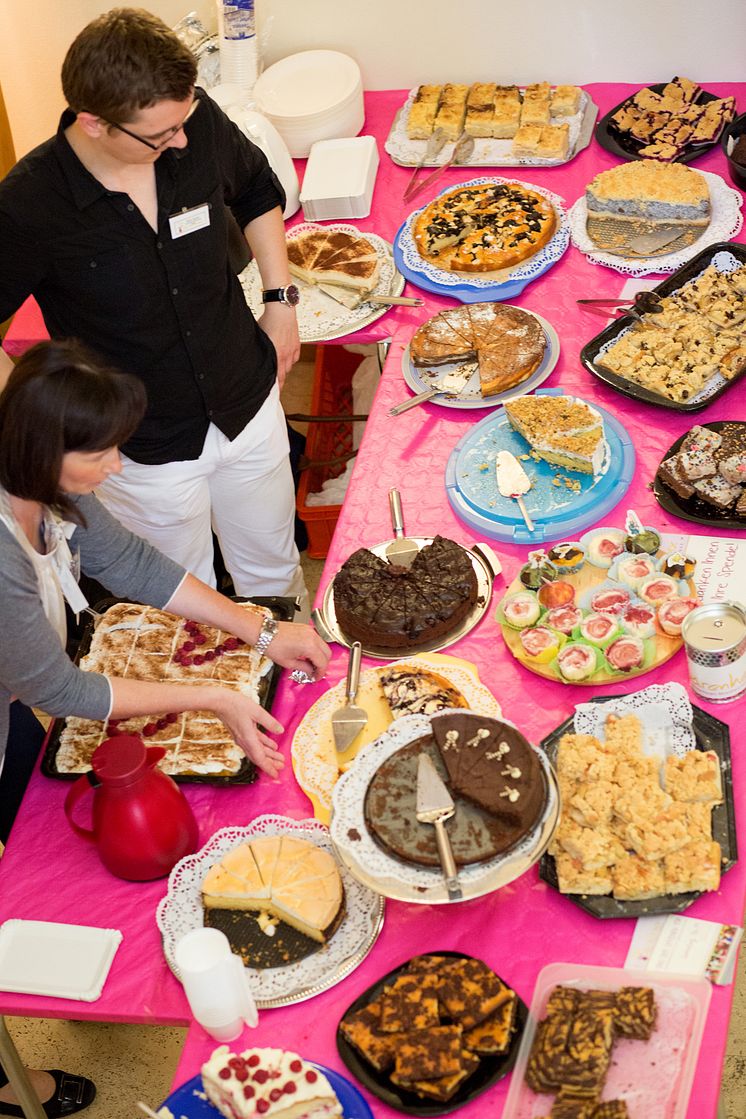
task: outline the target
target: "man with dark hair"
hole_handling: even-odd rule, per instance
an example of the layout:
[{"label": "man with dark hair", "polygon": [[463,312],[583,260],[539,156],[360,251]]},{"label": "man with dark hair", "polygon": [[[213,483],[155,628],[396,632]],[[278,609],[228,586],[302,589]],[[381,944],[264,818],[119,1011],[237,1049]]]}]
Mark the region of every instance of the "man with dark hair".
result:
[{"label": "man with dark hair", "polygon": [[[100,496],[118,520],[213,585],[211,525],[215,530],[238,594],[303,594],[305,589],[294,539],[294,494],[279,387],[299,352],[296,316],[297,289],[290,284],[282,216],[284,193],[261,151],[249,142],[202,90],[195,89],[196,65],[190,52],[163,22],[144,10],[123,8],[109,11],[85,27],[68,50],[61,72],[68,105],[55,136],[24,157],[0,184],[0,239],[4,257],[0,277],[0,322],[11,315],[30,293],[37,299],[52,338],[79,337],[110,364],[143,379],[149,396],[146,417],[123,448],[124,471],[101,486]],[[228,258],[228,206],[243,231],[262,276],[266,306],[259,322],[254,321]]]}]

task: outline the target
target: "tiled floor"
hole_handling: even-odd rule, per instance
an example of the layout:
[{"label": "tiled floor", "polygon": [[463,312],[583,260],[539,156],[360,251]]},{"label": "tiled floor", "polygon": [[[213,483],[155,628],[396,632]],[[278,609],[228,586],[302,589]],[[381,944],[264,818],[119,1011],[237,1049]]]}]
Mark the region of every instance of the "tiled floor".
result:
[{"label": "tiled floor", "polygon": [[[185,1035],[183,1029],[9,1018],[9,1027],[25,1063],[38,1067],[62,1067],[91,1077],[98,1086],[98,1097],[84,1114],[91,1119],[136,1119],[136,1101],[143,1100],[154,1107],[167,1095]],[[742,963],[738,974],[728,1050],[723,1078],[721,1119],[746,1119],[746,963]],[[305,352],[300,363],[291,371],[282,394],[287,412],[309,412],[313,354]],[[303,560],[306,579],[313,598],[323,566],[322,561]]]}]

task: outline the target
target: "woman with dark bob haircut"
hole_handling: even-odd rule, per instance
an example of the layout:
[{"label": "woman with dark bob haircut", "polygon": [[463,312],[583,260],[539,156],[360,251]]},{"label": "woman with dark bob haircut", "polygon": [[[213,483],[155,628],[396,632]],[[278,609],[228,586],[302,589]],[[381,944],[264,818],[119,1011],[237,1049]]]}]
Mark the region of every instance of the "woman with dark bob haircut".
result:
[{"label": "woman with dark bob haircut", "polygon": [[282,733],[282,725],[250,698],[218,684],[194,685],[115,678],[77,669],[64,652],[66,637],[64,599],[75,613],[87,606],[73,573],[79,568],[120,597],[148,604],[224,629],[252,645],[259,643],[277,664],[323,676],[330,650],[309,626],[264,621],[196,579],[112,518],[92,493],[105,477],[122,469],[117,446],[133,432],[145,409],[145,391],[138,378],[109,370],[75,341],[54,341],[37,344],[20,359],[0,396],[0,634],[0,760],[6,755],[0,782],[0,840],[6,840],[44,734],[30,709],[33,705],[54,716],[75,715],[96,720],[209,708],[224,722],[241,748],[265,772],[275,777],[285,762],[269,733]]}]

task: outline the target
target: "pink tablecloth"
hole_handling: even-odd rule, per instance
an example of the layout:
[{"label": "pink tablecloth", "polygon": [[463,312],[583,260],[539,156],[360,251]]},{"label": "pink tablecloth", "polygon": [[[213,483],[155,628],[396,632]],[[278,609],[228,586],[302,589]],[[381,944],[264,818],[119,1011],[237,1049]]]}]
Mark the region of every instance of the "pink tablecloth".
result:
[{"label": "pink tablecloth", "polygon": [[[388,902],[384,932],[365,962],[340,985],[304,1004],[261,1013],[258,1029],[243,1036],[244,1044],[282,1044],[344,1072],[333,1042],[337,1021],[348,1004],[375,979],[416,952],[450,948],[479,954],[529,1001],[537,973],[546,963],[561,960],[622,966],[633,929],[633,921],[599,923],[542,884],[534,870],[495,895],[454,907],[429,908]],[[132,885],[116,881],[101,870],[95,855],[67,830],[60,811],[66,787],[35,776],[1,867],[0,917],[40,918],[118,927],[126,934],[100,1001],[90,1004],[0,993],[0,1012],[127,1021],[185,1022],[189,1016],[181,989],[163,962],[153,912],[165,884]],[[415,325],[448,301],[428,295],[425,309],[397,309],[379,321],[394,340],[324,575],[326,583],[352,549],[391,537],[386,491],[395,484],[402,490],[407,531],[423,536],[439,531],[469,546],[477,537],[453,515],[443,489],[444,466],[455,443],[484,413],[451,411],[428,405],[391,421],[386,408],[407,395],[400,371],[401,353]],[[602,322],[576,308],[576,297],[618,294],[625,278],[605,268],[592,266],[572,246],[560,263],[514,301],[547,317],[561,336],[560,360],[548,383],[602,405],[624,424],[636,445],[637,468],[630,492],[604,522],[618,523],[629,506],[665,531],[699,530],[660,511],[648,488],[663,451],[696,420],[627,400],[599,383],[579,366],[578,352]],[[479,627],[451,649],[478,664],[481,678],[499,699],[506,713],[536,742],[571,714],[575,702],[627,688],[566,688],[529,674],[508,655],[494,621],[494,605]],[[245,823],[263,811],[281,811],[298,819],[310,814],[310,805],[287,770],[281,781],[232,791],[190,787],[187,794],[198,816],[203,840],[220,826]],[[715,987],[688,1119],[706,1119],[715,1115],[732,989]],[[595,172],[617,162],[595,144],[563,169],[521,172],[520,179],[548,186],[572,203]],[[391,238],[406,213],[400,199],[409,172],[392,166],[383,152],[371,219],[358,223]],[[691,914],[740,924],[746,892],[746,872],[739,864],[724,877],[720,891],[697,901]],[[275,710],[286,727],[286,745],[305,711],[324,691],[326,683],[305,688],[281,685]],[[367,129],[383,141],[402,93],[369,94]],[[191,1029],[175,1082],[192,1076],[213,1045],[196,1025]],[[702,414],[706,421],[742,416],[745,390],[737,385]],[[500,1114],[507,1089],[503,1082],[463,1110],[463,1115]],[[592,85],[589,91],[604,113],[633,87]],[[495,543],[509,582],[525,559],[527,549]],[[639,683],[687,679],[682,654]],[[711,711],[735,728],[746,707],[741,701]],[[717,148],[696,166],[726,175],[725,160]],[[340,679],[346,662],[343,652],[336,647],[328,683]],[[735,737],[733,771],[737,793],[744,768]],[[388,1106],[372,1099],[376,1117],[396,1115]],[[745,835],[746,817],[737,796],[738,823]],[[469,177],[462,171],[449,173],[452,182]],[[746,86],[734,89],[743,101]]]}]

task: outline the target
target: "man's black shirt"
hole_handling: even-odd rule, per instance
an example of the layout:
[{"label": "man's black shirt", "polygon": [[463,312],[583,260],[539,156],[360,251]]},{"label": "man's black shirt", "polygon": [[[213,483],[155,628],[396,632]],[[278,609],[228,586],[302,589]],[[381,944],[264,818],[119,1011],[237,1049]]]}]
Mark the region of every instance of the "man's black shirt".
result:
[{"label": "man's black shirt", "polygon": [[[79,161],[63,133],[75,118],[69,110],[62,115],[57,135],[24,157],[0,184],[0,322],[15,312],[28,295],[35,295],[52,338],[77,337],[113,366],[141,377],[148,391],[148,410],[141,425],[122,450],[132,459],[149,465],[199,457],[210,421],[232,440],[262,406],[276,375],[274,345],[254,321],[229,261],[225,204],[229,206],[242,230],[249,221],[285,203],[282,189],[260,149],[252,145],[200,89],[201,105],[185,126],[188,147],[166,149],[155,162],[158,209],[157,235],[126,193],[108,191]],[[210,225],[174,239],[169,217],[207,203]]]}]

